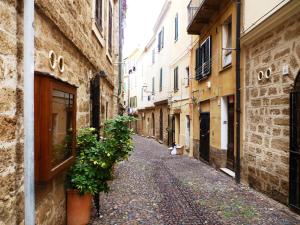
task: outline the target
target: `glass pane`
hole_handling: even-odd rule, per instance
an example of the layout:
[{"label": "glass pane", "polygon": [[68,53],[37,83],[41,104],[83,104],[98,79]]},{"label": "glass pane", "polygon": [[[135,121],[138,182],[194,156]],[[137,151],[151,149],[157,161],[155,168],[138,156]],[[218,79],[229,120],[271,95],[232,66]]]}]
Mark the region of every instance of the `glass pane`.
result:
[{"label": "glass pane", "polygon": [[53,90],[52,97],[52,167],[54,167],[61,163],[72,155],[72,140],[73,118],[73,103],[74,95],[57,90]]}]

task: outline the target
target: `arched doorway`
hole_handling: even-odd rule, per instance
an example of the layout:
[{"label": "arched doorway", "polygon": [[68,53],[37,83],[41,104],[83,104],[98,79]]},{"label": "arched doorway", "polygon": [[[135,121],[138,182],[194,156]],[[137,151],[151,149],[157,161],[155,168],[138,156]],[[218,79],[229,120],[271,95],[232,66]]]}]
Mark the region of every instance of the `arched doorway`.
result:
[{"label": "arched doorway", "polygon": [[290,182],[289,201],[290,205],[295,209],[300,210],[300,71],[296,77],[295,84],[293,90],[290,95],[290,111],[291,109],[290,117],[291,115],[290,124]]}]

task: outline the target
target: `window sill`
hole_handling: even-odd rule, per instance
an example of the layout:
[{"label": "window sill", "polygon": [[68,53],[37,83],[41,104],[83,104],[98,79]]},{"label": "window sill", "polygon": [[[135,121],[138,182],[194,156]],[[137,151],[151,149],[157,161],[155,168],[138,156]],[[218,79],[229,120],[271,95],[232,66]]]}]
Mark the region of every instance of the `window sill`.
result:
[{"label": "window sill", "polygon": [[107,49],[106,54],[106,56],[107,60],[111,63],[109,64],[113,64],[112,57],[108,51]]},{"label": "window sill", "polygon": [[101,31],[96,23],[96,22],[93,18],[92,26],[92,30],[98,41],[103,48],[104,46],[104,44],[105,42],[103,34],[103,30]]},{"label": "window sill", "polygon": [[203,81],[208,79],[209,75],[206,75],[204,76],[200,79],[196,80],[199,82]]},{"label": "window sill", "polygon": [[219,73],[221,73],[231,68],[232,68],[232,63],[229,64],[223,67],[219,70]]}]

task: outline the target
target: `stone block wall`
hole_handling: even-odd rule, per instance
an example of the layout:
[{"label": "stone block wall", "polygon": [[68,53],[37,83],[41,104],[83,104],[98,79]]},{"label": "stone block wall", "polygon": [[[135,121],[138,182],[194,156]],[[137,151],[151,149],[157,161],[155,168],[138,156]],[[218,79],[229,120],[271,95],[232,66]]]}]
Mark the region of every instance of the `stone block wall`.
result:
[{"label": "stone block wall", "polygon": [[[118,25],[118,3],[113,0],[114,18],[113,53],[110,61],[107,57],[106,44],[101,45],[92,29],[92,8],[94,1],[51,1],[37,0],[35,4],[35,70],[48,73],[78,87],[77,92],[77,129],[90,126],[90,80],[95,73],[104,70],[107,76],[102,82],[103,102],[109,102],[108,118],[114,117],[117,111],[116,96],[117,90],[114,86],[119,82],[115,81],[117,73],[115,63],[118,47]],[[24,179],[23,162],[24,141],[23,122],[23,35],[23,1],[5,0],[0,2],[0,136],[0,224],[24,224],[24,190],[23,183]],[[66,213],[65,174],[64,172],[48,183],[41,185],[36,185],[36,224],[66,224]],[[65,68],[64,72],[59,72],[57,68],[51,69],[49,63],[49,50],[54,50],[57,56],[64,56]],[[107,18],[104,22],[104,29],[107,30]],[[104,1],[106,6],[108,1]],[[106,18],[107,13],[104,9]]]},{"label": "stone block wall", "polygon": [[23,177],[23,127],[22,123],[23,107],[22,108],[23,94],[19,69],[18,65],[22,67],[22,55],[19,48],[22,44],[19,41],[22,36],[22,30],[19,29],[19,20],[17,8],[17,4],[21,4],[21,2],[4,0],[0,2],[0,89],[0,184],[0,224],[18,224],[22,221],[23,215]]},{"label": "stone block wall", "polygon": [[[243,154],[242,155],[242,180],[254,188],[264,192],[273,198],[283,203],[287,203],[288,199],[289,179],[289,115],[290,111],[289,100],[289,94],[293,86],[295,78],[300,68],[300,15],[284,21],[264,36],[258,39],[245,48],[245,114]],[[269,67],[272,72],[271,77],[267,79],[258,80],[258,75],[259,71],[265,72]],[[289,75],[282,75],[282,69],[283,65],[288,65],[290,70]]]}]

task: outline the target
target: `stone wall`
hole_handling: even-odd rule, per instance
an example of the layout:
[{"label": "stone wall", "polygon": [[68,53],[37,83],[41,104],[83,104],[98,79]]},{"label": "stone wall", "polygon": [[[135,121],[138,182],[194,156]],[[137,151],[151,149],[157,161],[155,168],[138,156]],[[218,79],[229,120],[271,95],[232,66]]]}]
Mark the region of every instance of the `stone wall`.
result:
[{"label": "stone wall", "polygon": [[[90,126],[90,80],[95,73],[104,70],[107,76],[102,82],[101,87],[103,103],[109,105],[107,118],[116,116],[117,88],[115,88],[117,71],[117,67],[114,63],[118,54],[118,25],[118,3],[113,3],[114,21],[113,50],[112,57],[107,57],[107,50],[105,42],[101,44],[92,29],[93,5],[95,1],[54,1],[36,0],[35,5],[35,70],[48,73],[78,87],[77,92],[77,129]],[[0,224],[23,224],[24,220],[23,153],[24,149],[23,116],[23,48],[22,44],[23,36],[23,1],[5,0],[0,2],[0,136],[0,180],[1,184],[0,191]],[[65,172],[44,185],[36,185],[36,224],[66,224]],[[57,68],[51,69],[49,65],[49,50],[54,50],[57,56],[64,56],[65,68],[64,72],[59,72]],[[107,10],[104,11],[104,31],[107,32]],[[106,9],[108,1],[104,1],[104,9]]]},{"label": "stone wall", "polygon": [[[300,16],[298,16],[288,19],[274,29],[245,48],[245,117],[244,132],[245,138],[243,147],[242,164],[242,180],[254,188],[264,192],[273,198],[283,203],[287,203],[288,199],[289,175],[289,95],[300,66]],[[258,74],[260,70],[264,72],[271,67],[272,74],[270,79],[264,79],[258,81]],[[283,65],[289,65],[290,72],[289,75],[282,75],[282,69]]]},{"label": "stone wall", "polygon": [[209,164],[215,168],[217,169],[226,167],[227,155],[227,150],[218,149],[211,146],[210,148],[209,157]]},{"label": "stone wall", "polygon": [[[12,1],[5,0],[0,2],[0,88],[0,184],[0,224],[19,224],[23,216],[22,206],[23,202],[23,152],[22,154],[23,142],[22,109],[22,88],[18,65],[22,66],[21,54],[17,45],[22,45],[18,41],[21,37],[22,32],[19,28],[19,20],[18,16],[17,5],[17,1]],[[18,4],[21,5],[21,0]]]}]

